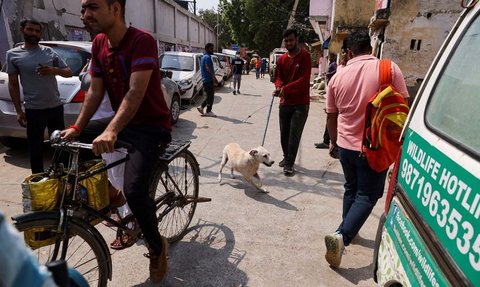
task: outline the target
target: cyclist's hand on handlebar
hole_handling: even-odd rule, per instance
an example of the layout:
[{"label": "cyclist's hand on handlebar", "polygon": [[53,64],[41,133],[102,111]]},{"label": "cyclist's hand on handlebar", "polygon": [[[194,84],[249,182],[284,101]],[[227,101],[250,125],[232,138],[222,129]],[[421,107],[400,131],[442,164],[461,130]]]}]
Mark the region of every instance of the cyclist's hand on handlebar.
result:
[{"label": "cyclist's hand on handlebar", "polygon": [[117,140],[117,136],[116,133],[109,131],[105,131],[97,137],[92,143],[92,150],[94,154],[98,156],[99,155],[103,153],[110,153],[114,152],[114,145]]},{"label": "cyclist's hand on handlebar", "polygon": [[67,140],[75,138],[79,136],[80,134],[76,129],[72,128],[68,128],[66,129],[61,131],[61,137],[63,140]]}]

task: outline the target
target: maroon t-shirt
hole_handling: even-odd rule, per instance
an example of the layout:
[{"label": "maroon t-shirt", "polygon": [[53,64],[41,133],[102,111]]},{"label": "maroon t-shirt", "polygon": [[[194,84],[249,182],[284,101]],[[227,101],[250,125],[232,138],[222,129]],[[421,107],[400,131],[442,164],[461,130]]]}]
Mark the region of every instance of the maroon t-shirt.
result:
[{"label": "maroon t-shirt", "polygon": [[164,128],[168,131],[171,131],[171,117],[170,112],[164,98],[161,88],[161,81],[158,63],[158,52],[155,40],[150,34],[136,28],[129,27],[118,47],[113,48],[109,48],[108,39],[105,34],[100,34],[95,37],[92,46],[92,58],[91,73],[92,77],[102,77],[111,102],[113,110],[117,111],[124,97],[129,89],[130,76],[132,72],[147,70],[152,70],[151,77],[142,102],[137,112],[132,119],[129,124],[134,125],[147,125],[160,126]]},{"label": "maroon t-shirt", "polygon": [[280,99],[280,105],[290,106],[291,105],[310,105],[310,87],[311,65],[311,61],[310,54],[305,49],[301,49],[299,54],[294,57],[289,57],[287,52],[278,58],[276,66],[276,72],[275,87],[282,87],[283,93]]}]

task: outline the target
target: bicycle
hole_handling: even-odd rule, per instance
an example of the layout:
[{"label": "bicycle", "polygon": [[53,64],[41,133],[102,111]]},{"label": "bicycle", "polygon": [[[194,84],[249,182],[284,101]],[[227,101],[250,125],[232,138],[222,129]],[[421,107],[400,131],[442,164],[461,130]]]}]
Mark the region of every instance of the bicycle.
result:
[{"label": "bicycle", "polygon": [[[103,221],[108,222],[112,227],[117,229],[117,238],[128,248],[143,236],[132,214],[128,215],[118,222],[109,217],[110,213],[107,209],[96,210],[82,201],[75,189],[82,180],[98,175],[110,168],[128,160],[128,153],[124,158],[92,170],[80,172],[79,149],[91,149],[93,145],[77,142],[59,140],[59,133],[53,132],[50,144],[58,151],[68,152],[70,156],[69,166],[66,170],[61,164],[53,163],[49,170],[49,175],[62,180],[63,189],[61,193],[61,199],[58,209],[51,211],[30,212],[12,217],[14,224],[19,231],[23,233],[27,243],[33,250],[41,264],[60,259],[67,261],[68,265],[80,272],[87,280],[91,286],[106,286],[108,279],[112,280],[112,262],[110,252],[104,238],[93,224]],[[154,174],[149,185],[149,192],[155,202],[160,234],[173,243],[183,238],[192,219],[198,202],[209,202],[211,198],[199,197],[199,166],[194,155],[189,151],[190,141],[172,141],[168,146],[159,146],[162,154],[156,164]],[[124,147],[132,153],[132,146],[122,143],[115,148]],[[124,235],[128,235],[129,241],[123,242]]]}]

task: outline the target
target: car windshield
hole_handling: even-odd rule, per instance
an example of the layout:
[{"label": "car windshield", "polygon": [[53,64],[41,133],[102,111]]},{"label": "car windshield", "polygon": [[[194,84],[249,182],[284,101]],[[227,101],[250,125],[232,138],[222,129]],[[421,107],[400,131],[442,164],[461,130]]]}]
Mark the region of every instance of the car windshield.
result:
[{"label": "car windshield", "polygon": [[75,47],[48,45],[58,53],[61,58],[62,58],[72,71],[74,76],[78,76],[90,57],[90,53],[79,49]]},{"label": "car windshield", "polygon": [[163,56],[162,54],[160,61],[160,65],[161,69],[167,69],[179,71],[193,71],[194,69],[194,60],[192,56],[184,56],[168,54],[164,54]]}]

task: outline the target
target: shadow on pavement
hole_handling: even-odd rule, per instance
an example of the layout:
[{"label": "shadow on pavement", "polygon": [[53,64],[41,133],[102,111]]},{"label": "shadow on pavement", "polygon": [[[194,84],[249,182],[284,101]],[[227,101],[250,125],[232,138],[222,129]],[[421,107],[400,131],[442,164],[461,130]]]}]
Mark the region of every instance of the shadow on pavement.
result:
[{"label": "shadow on pavement", "polygon": [[370,249],[374,249],[375,245],[375,241],[370,239],[367,239],[360,236],[360,234],[357,234],[354,238],[350,244],[353,245],[359,245]]},{"label": "shadow on pavement", "polygon": [[224,225],[206,221],[198,220],[197,224],[188,229],[188,233],[182,241],[170,246],[169,251],[168,270],[166,278],[159,285],[155,285],[149,282],[142,283],[134,286],[196,286],[220,287],[227,286],[248,286],[248,276],[237,267],[246,255],[246,251],[235,249],[235,238],[231,229]]},{"label": "shadow on pavement", "polygon": [[[235,183],[225,182],[220,183],[220,185],[228,185],[235,189],[239,190],[243,189],[246,196],[259,202],[271,204],[283,209],[297,211],[299,210],[293,205],[289,203],[284,200],[280,200],[272,196],[268,193],[265,193],[258,190],[249,183],[242,179],[242,177],[237,175],[235,179],[230,179],[239,181]],[[267,186],[262,186],[265,187]],[[269,192],[268,188],[267,189]]]},{"label": "shadow on pavement", "polygon": [[373,263],[370,263],[370,265],[358,268],[347,268],[331,269],[333,270],[338,274],[350,282],[355,285],[359,285],[359,282],[368,280],[372,278]]}]

